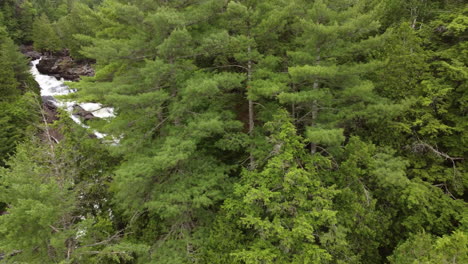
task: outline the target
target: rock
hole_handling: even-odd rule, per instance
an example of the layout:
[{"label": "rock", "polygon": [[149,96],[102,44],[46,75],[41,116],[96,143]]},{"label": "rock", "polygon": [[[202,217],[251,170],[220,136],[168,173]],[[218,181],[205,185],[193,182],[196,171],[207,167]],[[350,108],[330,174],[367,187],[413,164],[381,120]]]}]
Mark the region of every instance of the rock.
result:
[{"label": "rock", "polygon": [[60,57],[54,56],[46,56],[38,63],[37,67],[40,73],[54,76],[57,78],[64,78],[65,80],[76,81],[80,79],[80,76],[94,76],[94,71],[91,66],[87,63],[78,63],[73,60],[70,56],[64,56]]},{"label": "rock", "polygon": [[20,48],[20,50],[24,55],[32,60],[36,60],[40,58],[41,58],[42,54],[41,53],[34,50],[33,46],[29,45],[21,45]]},{"label": "rock", "polygon": [[52,101],[48,101],[44,103],[44,107],[51,111],[52,111],[56,112],[57,108],[57,107]]},{"label": "rock", "polygon": [[93,114],[89,113],[90,114],[87,114],[83,117],[85,121],[86,120],[90,120],[94,118],[95,118]]},{"label": "rock", "polygon": [[97,139],[98,137],[94,134],[90,133],[89,135],[88,133],[88,137],[92,139]]},{"label": "rock", "polygon": [[40,73],[44,74],[53,75],[58,73],[58,67],[56,66],[58,59],[59,58],[48,56],[47,57],[43,57],[39,63],[37,65],[37,69],[38,69]]},{"label": "rock", "polygon": [[86,64],[78,67],[70,68],[67,71],[68,74],[72,76],[94,76],[95,73],[93,68],[88,64]]},{"label": "rock", "polygon": [[38,52],[34,51],[32,51],[24,53],[25,56],[30,58],[32,60],[36,60],[41,58],[42,54]]},{"label": "rock", "polygon": [[95,117],[91,112],[84,110],[81,106],[77,105],[74,105],[73,108],[74,112],[73,115],[81,117],[86,121],[94,119]]},{"label": "rock", "polygon": [[42,102],[45,103],[51,102],[52,103],[55,105],[56,99],[52,96],[41,96]]},{"label": "rock", "polygon": [[43,96],[42,98],[43,104],[42,106],[44,110],[45,116],[47,123],[52,123],[57,120],[58,120],[57,106],[55,104],[55,99],[51,96]]}]

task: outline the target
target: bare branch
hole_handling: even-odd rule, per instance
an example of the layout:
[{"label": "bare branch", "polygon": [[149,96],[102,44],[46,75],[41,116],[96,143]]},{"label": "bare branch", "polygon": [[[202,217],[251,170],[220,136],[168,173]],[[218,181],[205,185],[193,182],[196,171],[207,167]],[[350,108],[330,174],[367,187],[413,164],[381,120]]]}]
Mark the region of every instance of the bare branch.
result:
[{"label": "bare branch", "polygon": [[442,157],[453,162],[458,160],[462,160],[465,158],[456,157],[452,157],[445,153],[440,151],[428,144],[422,141],[417,142],[419,143],[414,143],[413,146],[413,150],[423,149],[427,149],[431,151],[437,155],[437,156]]}]

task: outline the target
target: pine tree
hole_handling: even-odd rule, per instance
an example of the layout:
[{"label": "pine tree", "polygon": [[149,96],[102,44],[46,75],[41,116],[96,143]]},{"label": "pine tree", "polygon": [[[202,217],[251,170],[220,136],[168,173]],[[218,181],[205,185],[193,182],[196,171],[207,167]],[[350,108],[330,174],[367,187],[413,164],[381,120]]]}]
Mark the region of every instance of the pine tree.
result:
[{"label": "pine tree", "polygon": [[[102,21],[104,27],[97,30],[96,36],[78,36],[83,40],[89,40],[90,45],[83,48],[82,55],[97,60],[97,71],[95,77],[75,86],[79,89],[79,96],[111,105],[116,108],[117,117],[104,125],[111,134],[123,136],[115,152],[124,159],[117,170],[112,187],[124,221],[131,221],[133,215],[139,215],[138,219],[132,222],[133,238],[155,247],[146,261],[157,263],[187,263],[196,259],[195,253],[200,246],[196,238],[211,219],[210,209],[217,206],[223,199],[225,190],[229,184],[228,175],[235,167],[229,157],[223,157],[222,153],[236,151],[244,138],[238,133],[241,125],[230,110],[233,104],[225,94],[240,86],[243,79],[235,74],[197,72],[195,41],[204,32],[193,29],[210,24],[204,19],[211,16],[210,12],[219,9],[219,1],[209,1],[200,6],[194,5],[189,8],[177,8],[176,3],[159,3],[140,5],[123,4],[116,1],[108,1],[98,11],[97,15]],[[155,10],[147,13],[142,12],[146,10]]]},{"label": "pine tree", "polygon": [[[225,249],[214,244],[211,254],[213,259],[218,259],[218,263],[330,263],[333,257],[326,250],[321,243],[325,243],[325,237],[329,236],[336,222],[336,212],[332,210],[332,200],[337,192],[331,188],[324,187],[321,182],[318,173],[311,156],[306,153],[301,137],[297,135],[286,111],[282,111],[275,116],[275,120],[266,124],[266,130],[270,133],[269,140],[272,147],[265,166],[254,171],[244,170],[239,183],[235,184],[233,197],[226,200],[223,207],[223,221],[227,221],[228,227],[234,229],[232,240]],[[215,244],[225,235],[224,230],[220,229],[218,234],[214,233]]]},{"label": "pine tree", "polygon": [[7,55],[5,51],[7,51],[6,45],[2,45],[0,48],[2,52],[0,52],[0,92],[2,96],[0,100],[8,100],[12,97],[20,95],[21,92],[19,88],[19,83],[15,77],[15,74],[12,63],[11,61],[7,60]]},{"label": "pine tree", "polygon": [[75,59],[80,59],[85,58],[80,52],[82,47],[89,43],[85,40],[81,40],[75,36],[79,35],[94,36],[94,31],[96,28],[99,20],[96,16],[95,11],[81,1],[79,2],[74,2],[69,13],[65,16],[59,19],[57,22],[58,35],[63,42],[64,47],[65,47],[70,51],[70,55]]},{"label": "pine tree", "polygon": [[368,1],[324,1],[320,0],[313,3],[309,10],[306,4],[303,11],[308,13],[301,24],[302,33],[296,41],[299,48],[288,53],[293,63],[289,69],[292,82],[289,90],[278,95],[280,102],[291,106],[292,114],[297,118],[299,125],[305,127],[310,144],[311,153],[317,152],[317,146],[323,147],[340,145],[344,140],[342,127],[352,131],[374,109],[367,111],[369,105],[377,105],[385,102],[373,93],[373,83],[365,79],[365,74],[370,72],[377,64],[368,53],[368,49],[380,42],[376,36],[380,24],[374,18],[372,7]]},{"label": "pine tree", "polygon": [[31,111],[30,106],[34,99],[36,90],[32,83],[32,77],[28,74],[26,60],[22,54],[20,54],[12,40],[9,37],[4,28],[0,27],[0,121],[0,138],[2,143],[0,146],[0,166],[4,166],[4,161],[13,152],[18,141],[22,140],[35,117],[35,111]]},{"label": "pine tree", "polygon": [[26,44],[31,42],[33,21],[36,11],[29,0],[22,1],[14,0],[9,0],[0,2],[0,13],[3,18],[3,24],[7,29],[9,33],[11,38],[17,43],[22,43]]},{"label": "pine tree", "polygon": [[457,230],[451,234],[440,237],[434,238],[430,235],[426,233],[420,233],[413,236],[398,247],[390,258],[390,263],[395,263],[402,264],[419,262],[431,264],[434,263],[464,263],[468,261],[468,254],[467,256],[468,249],[466,245],[468,244],[468,238],[465,230]]},{"label": "pine tree", "polygon": [[[24,149],[50,151],[46,146],[22,146],[2,174],[10,215],[0,232],[7,237],[0,251],[10,252],[24,242],[24,254],[12,257],[12,261],[41,262],[114,263],[380,263],[444,262],[449,259],[464,260],[464,219],[466,175],[466,37],[466,9],[462,0],[432,1],[283,0],[103,1],[63,1],[35,0],[30,3],[54,22],[43,20],[39,31],[57,33],[75,57],[95,61],[96,76],[69,85],[79,91],[67,97],[79,101],[98,102],[115,108],[116,118],[89,121],[90,126],[108,134],[107,139],[120,139],[117,145],[98,144],[81,130],[81,136],[66,135],[64,141],[54,146],[55,159],[46,159],[40,155],[27,157]],[[0,136],[11,153],[21,129],[19,105],[0,108]],[[44,205],[56,216],[86,216],[85,220],[78,217],[66,227],[18,201],[28,193],[21,188],[30,188],[31,204]],[[26,79],[17,57],[5,53],[5,80],[15,80],[22,90]],[[43,241],[27,241],[14,223],[27,223]],[[68,198],[57,206],[38,191],[39,186]],[[44,175],[59,175],[57,179],[71,179],[72,184],[66,189]],[[28,220],[21,208],[29,209],[38,221]],[[53,171],[51,160],[60,165],[60,174]],[[40,167],[41,173],[23,173],[30,168]],[[67,125],[66,129],[76,132],[79,128]],[[62,228],[52,232],[47,224]],[[2,49],[13,51],[11,42]],[[44,43],[45,48],[63,45]],[[17,22],[7,19],[15,29]],[[41,44],[43,32],[36,36]]]},{"label": "pine tree", "polygon": [[58,51],[62,49],[62,45],[53,25],[49,20],[49,18],[44,14],[40,15],[42,16],[36,18],[34,22],[33,29],[33,34],[34,48],[39,51],[44,51],[53,52]]},{"label": "pine tree", "polygon": [[125,228],[117,229],[116,216],[110,207],[107,185],[113,160],[100,144],[96,144],[96,139],[91,139],[83,129],[64,116],[60,125],[64,139],[58,143],[51,139],[48,132],[51,127],[45,127],[44,140],[34,138],[19,145],[16,154],[8,162],[8,169],[0,169],[0,200],[7,204],[7,213],[0,217],[0,233],[2,237],[0,244],[0,251],[4,253],[8,261],[34,263],[62,262],[67,263],[120,263],[133,260],[137,255],[143,254],[149,249],[142,245],[123,240],[127,232]]},{"label": "pine tree", "polygon": [[[251,144],[248,149],[249,155],[249,167],[252,169],[259,165],[255,160],[257,156],[263,155],[265,142],[261,136],[262,122],[268,122],[272,116],[270,112],[274,112],[279,106],[275,104],[270,104],[270,99],[286,89],[287,77],[282,66],[286,57],[287,35],[291,29],[289,23],[293,24],[295,6],[288,1],[230,1],[226,7],[226,12],[222,15],[219,23],[224,31],[218,30],[218,36],[223,38],[222,48],[215,50],[219,52],[208,51],[206,55],[214,61],[214,68],[220,71],[227,71],[245,74],[244,87],[238,87],[245,95],[239,99],[239,106],[246,109],[242,117],[246,125],[246,130],[250,137]],[[276,42],[281,42],[276,45],[270,45]]]}]

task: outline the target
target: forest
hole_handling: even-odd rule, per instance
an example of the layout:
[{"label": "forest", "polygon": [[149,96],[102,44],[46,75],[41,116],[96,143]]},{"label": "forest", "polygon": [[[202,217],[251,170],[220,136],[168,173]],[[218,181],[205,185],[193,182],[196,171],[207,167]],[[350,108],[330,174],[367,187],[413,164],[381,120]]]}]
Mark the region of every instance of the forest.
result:
[{"label": "forest", "polygon": [[[468,7],[463,0],[52,0],[0,0],[0,263],[23,264],[232,264],[377,264],[468,264]],[[49,96],[39,78],[47,75],[68,92]],[[111,114],[100,118],[96,111],[105,109]],[[102,108],[87,111],[92,102]]]}]

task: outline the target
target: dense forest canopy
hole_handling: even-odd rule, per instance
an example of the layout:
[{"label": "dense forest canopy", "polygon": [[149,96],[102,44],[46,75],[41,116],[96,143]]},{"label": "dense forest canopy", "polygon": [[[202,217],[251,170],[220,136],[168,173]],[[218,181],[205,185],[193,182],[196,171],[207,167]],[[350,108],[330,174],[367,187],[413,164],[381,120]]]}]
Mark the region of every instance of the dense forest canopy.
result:
[{"label": "dense forest canopy", "polygon": [[[468,215],[467,206],[468,166],[468,5],[463,0],[170,0],[5,0],[0,2],[0,263],[245,263],[394,263],[468,263]],[[83,121],[87,126],[79,126],[59,107],[51,121],[41,99],[40,88],[30,73],[26,57],[20,51],[31,47],[44,56],[64,56],[93,67],[96,74],[66,84],[77,91],[59,99],[99,103],[114,109],[116,117]],[[91,135],[92,129],[105,133],[103,139]]]}]

